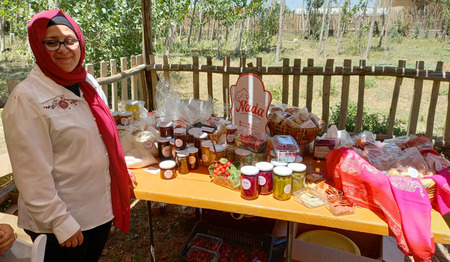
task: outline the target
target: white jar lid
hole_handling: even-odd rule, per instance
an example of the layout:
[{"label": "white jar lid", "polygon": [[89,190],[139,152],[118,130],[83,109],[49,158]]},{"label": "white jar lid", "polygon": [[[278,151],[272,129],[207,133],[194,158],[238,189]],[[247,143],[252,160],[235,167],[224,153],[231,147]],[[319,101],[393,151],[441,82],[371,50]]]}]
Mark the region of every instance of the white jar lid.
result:
[{"label": "white jar lid", "polygon": [[201,141],[201,146],[204,147],[208,147],[209,148],[212,144],[211,140],[206,140],[202,142]]},{"label": "white jar lid", "polygon": [[262,161],[264,162],[259,162],[254,165],[261,171],[272,171],[272,170],[274,166],[272,163],[266,162]]},{"label": "white jar lid", "polygon": [[274,168],[274,172],[276,175],[283,176],[290,176],[292,174],[292,170],[286,166],[278,166]]},{"label": "white jar lid", "polygon": [[214,148],[215,146],[215,152],[221,152],[225,151],[225,147],[222,145],[215,145],[213,146],[211,143],[210,149],[213,153],[214,152]]},{"label": "white jar lid", "polygon": [[284,162],[280,162],[275,159],[277,158],[275,158],[271,160],[271,162],[275,167],[280,166],[287,166],[288,163]]},{"label": "white jar lid", "polygon": [[170,138],[168,137],[158,137],[157,140],[157,142],[166,142],[170,141]]},{"label": "white jar lid", "polygon": [[181,151],[176,151],[177,158],[178,157],[187,157],[189,154],[190,153],[186,150],[179,150]]},{"label": "white jar lid", "polygon": [[198,152],[198,148],[194,147],[189,147],[187,150],[190,154],[191,152],[194,153]]},{"label": "white jar lid", "polygon": [[288,166],[293,172],[302,172],[306,170],[306,165],[301,163],[289,163]]},{"label": "white jar lid", "polygon": [[190,135],[195,137],[196,135],[202,133],[202,129],[200,128],[199,128],[193,127],[195,128],[190,128],[188,132]]},{"label": "white jar lid", "polygon": [[237,128],[237,126],[236,125],[228,124],[230,125],[226,125],[226,129],[229,130],[236,130]]},{"label": "white jar lid", "polygon": [[245,175],[250,176],[257,175],[259,173],[259,169],[257,167],[249,165],[245,166],[244,166],[240,168],[241,173]]},{"label": "white jar lid", "polygon": [[159,167],[162,169],[171,169],[175,167],[176,163],[175,161],[171,160],[166,160],[161,162],[160,161]]},{"label": "white jar lid", "polygon": [[177,133],[185,133],[186,131],[186,129],[184,128],[178,128],[174,129],[174,132]]}]

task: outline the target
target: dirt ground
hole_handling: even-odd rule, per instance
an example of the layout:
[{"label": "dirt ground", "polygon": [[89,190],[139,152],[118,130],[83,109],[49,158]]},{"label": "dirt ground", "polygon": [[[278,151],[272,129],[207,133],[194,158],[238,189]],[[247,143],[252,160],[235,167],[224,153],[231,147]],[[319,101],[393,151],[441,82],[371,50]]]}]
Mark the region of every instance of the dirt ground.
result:
[{"label": "dirt ground", "polygon": [[[148,220],[147,206],[145,201],[135,201],[131,211],[131,215],[130,232],[125,234],[116,229],[112,230],[106,246],[100,259],[100,262],[133,262],[150,261],[150,242]],[[156,261],[161,262],[171,262],[182,261],[180,254],[184,244],[196,223],[200,217],[193,215],[187,215],[181,211],[180,206],[172,205],[167,205],[164,212],[160,212],[159,208],[153,208],[152,212]],[[435,256],[433,257],[432,262],[445,262],[450,261],[450,256],[449,251],[450,245],[445,245],[437,244]],[[284,261],[283,256],[285,245],[281,244],[273,249],[272,262],[279,262]],[[405,262],[409,262],[413,261],[411,257],[405,257]]]}]

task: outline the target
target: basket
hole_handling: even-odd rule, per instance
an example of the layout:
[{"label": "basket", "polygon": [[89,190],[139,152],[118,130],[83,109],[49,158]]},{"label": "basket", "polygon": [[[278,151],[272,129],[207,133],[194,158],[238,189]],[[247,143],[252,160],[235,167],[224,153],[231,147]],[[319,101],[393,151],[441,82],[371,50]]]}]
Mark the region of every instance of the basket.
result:
[{"label": "basket", "polygon": [[433,204],[436,199],[436,184],[434,180],[430,178],[422,178],[420,180],[425,188],[427,192],[431,203]]},{"label": "basket", "polygon": [[314,128],[292,128],[285,125],[281,125],[281,123],[269,122],[269,128],[272,136],[277,135],[290,135],[297,141],[298,145],[308,144],[309,143],[315,140],[315,139],[320,132],[323,128],[325,123],[322,119],[319,126]]},{"label": "basket", "polygon": [[[196,223],[184,245],[180,254],[183,261],[189,261],[187,258],[187,253],[191,247],[189,244],[194,237],[199,233],[222,239],[223,240],[219,254],[219,261],[233,261],[233,254],[245,252],[250,257],[256,250],[267,252],[267,257],[260,260],[270,262],[272,256],[273,236],[269,234],[263,234],[255,235],[236,231],[225,228],[215,227],[207,222],[201,220]],[[247,261],[252,261],[252,259]]]}]

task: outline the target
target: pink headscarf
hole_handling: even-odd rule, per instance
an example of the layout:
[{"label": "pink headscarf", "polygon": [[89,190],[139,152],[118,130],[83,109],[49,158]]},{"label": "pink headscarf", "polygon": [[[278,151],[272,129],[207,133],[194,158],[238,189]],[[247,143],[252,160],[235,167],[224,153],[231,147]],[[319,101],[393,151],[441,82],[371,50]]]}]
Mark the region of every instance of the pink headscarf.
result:
[{"label": "pink headscarf", "polygon": [[[82,65],[85,55],[85,46],[83,34],[75,21],[69,16],[58,9],[41,12],[35,15],[30,22],[28,26],[28,32],[30,45],[36,59],[37,64],[45,75],[60,85],[67,86],[78,84],[94,116],[109,156],[110,168],[112,204],[114,216],[114,226],[124,232],[128,232],[130,219],[130,193],[129,189],[130,181],[116,126],[109,109],[93,87],[86,80],[87,73]],[[70,23],[80,41],[81,58],[76,67],[72,72],[66,73],[55,64],[42,43],[47,27],[49,21],[59,13],[62,14]]]}]

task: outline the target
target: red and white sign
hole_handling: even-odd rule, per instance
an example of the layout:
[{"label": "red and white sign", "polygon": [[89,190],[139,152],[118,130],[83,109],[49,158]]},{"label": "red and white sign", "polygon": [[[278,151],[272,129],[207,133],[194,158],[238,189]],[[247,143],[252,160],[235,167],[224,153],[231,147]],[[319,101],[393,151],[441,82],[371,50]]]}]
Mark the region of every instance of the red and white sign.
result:
[{"label": "red and white sign", "polygon": [[231,120],[232,124],[237,125],[239,129],[244,128],[260,132],[267,132],[267,128],[269,120],[268,116],[268,112],[272,99],[271,93],[265,90],[262,80],[257,76],[253,74],[243,74],[237,80],[236,85],[232,85],[230,88],[231,108]]}]

